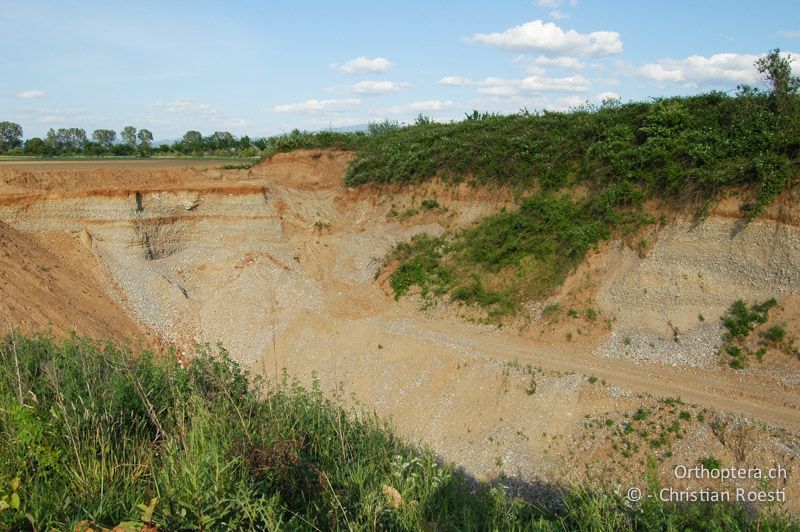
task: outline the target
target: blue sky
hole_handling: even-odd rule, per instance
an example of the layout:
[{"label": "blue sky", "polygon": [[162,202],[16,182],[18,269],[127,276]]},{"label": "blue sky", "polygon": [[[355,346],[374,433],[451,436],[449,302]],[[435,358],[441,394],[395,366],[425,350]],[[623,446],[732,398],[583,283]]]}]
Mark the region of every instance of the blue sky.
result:
[{"label": "blue sky", "polygon": [[757,55],[776,47],[800,56],[800,2],[543,0],[359,2],[152,1],[57,2],[0,0],[0,73],[0,119],[21,123],[27,137],[44,135],[49,127],[120,128],[129,125],[151,129],[156,138],[175,138],[191,128],[208,134],[218,129],[258,137],[292,130],[347,126],[381,120],[410,121],[420,113],[443,121],[460,118],[472,109],[512,113],[519,109],[565,109],[585,101],[596,102],[610,96],[633,101],[661,95],[690,94],[711,89],[732,90],[740,83],[760,84],[751,64]]}]

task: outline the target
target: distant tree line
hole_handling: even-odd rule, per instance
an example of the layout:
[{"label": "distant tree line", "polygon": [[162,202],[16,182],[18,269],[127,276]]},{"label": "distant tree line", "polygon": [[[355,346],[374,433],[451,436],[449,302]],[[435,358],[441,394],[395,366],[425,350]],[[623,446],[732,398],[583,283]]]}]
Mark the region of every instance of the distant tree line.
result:
[{"label": "distant tree line", "polygon": [[68,128],[50,129],[44,138],[33,137],[23,141],[23,129],[19,124],[3,121],[0,125],[0,154],[50,157],[55,156],[146,156],[157,154],[161,155],[190,156],[258,156],[268,148],[270,140],[263,138],[237,137],[226,131],[218,131],[206,136],[195,130],[186,132],[181,139],[172,143],[153,145],[153,133],[147,129],[137,129],[132,126],[127,126],[118,133],[110,129],[98,129],[93,131],[90,137],[83,128]]}]

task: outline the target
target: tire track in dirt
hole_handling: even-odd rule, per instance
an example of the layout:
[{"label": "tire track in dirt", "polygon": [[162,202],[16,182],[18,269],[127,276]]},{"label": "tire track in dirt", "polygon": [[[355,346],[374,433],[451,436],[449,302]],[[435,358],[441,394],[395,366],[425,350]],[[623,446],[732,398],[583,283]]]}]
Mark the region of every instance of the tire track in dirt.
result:
[{"label": "tire track in dirt", "polygon": [[636,392],[665,397],[679,397],[685,402],[698,404],[764,421],[792,430],[800,430],[800,391],[796,387],[789,391],[777,390],[775,382],[767,378],[729,372],[652,364],[638,364],[622,359],[609,359],[578,351],[565,352],[555,348],[513,336],[507,333],[490,331],[478,332],[468,327],[449,322],[444,330],[443,324],[415,319],[414,327],[420,335],[428,334],[443,338],[479,355],[505,362],[517,361],[522,365],[531,364],[548,370],[593,375],[611,384],[628,388]]}]

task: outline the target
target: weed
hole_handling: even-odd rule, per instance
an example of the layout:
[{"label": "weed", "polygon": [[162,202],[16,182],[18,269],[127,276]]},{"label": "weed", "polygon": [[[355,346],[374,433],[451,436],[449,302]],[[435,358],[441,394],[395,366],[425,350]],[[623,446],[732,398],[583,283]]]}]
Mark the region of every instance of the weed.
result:
[{"label": "weed", "polygon": [[441,209],[440,205],[436,199],[425,199],[421,201],[420,205],[422,209],[427,210]]},{"label": "weed", "polygon": [[526,390],[526,394],[530,396],[535,394],[535,393],[537,389],[537,383],[535,377],[532,376]]},{"label": "weed", "polygon": [[553,317],[559,313],[561,309],[561,305],[558,303],[551,303],[544,308],[542,312],[542,317]]},{"label": "weed", "polygon": [[768,341],[776,344],[781,343],[785,340],[786,336],[786,331],[784,327],[779,325],[776,325],[769,328],[763,335],[764,339]]},{"label": "weed", "polygon": [[721,462],[713,456],[710,456],[703,459],[699,460],[699,463],[709,471],[715,471],[719,470],[721,466]]}]

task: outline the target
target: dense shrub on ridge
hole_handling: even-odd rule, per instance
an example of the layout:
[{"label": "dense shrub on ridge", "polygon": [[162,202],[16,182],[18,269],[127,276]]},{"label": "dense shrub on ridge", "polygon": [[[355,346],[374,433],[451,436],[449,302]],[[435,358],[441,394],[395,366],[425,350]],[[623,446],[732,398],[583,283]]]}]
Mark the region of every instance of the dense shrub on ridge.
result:
[{"label": "dense shrub on ridge", "polygon": [[[414,286],[418,286],[426,301],[445,294],[454,300],[483,307],[491,319],[514,313],[527,301],[546,297],[582,259],[587,251],[612,235],[625,236],[652,221],[640,207],[647,198],[694,209],[700,214],[719,194],[733,190],[744,198],[743,214],[751,221],[798,175],[797,165],[800,160],[800,97],[792,93],[778,103],[773,95],[744,88],[736,97],[718,92],[689,97],[660,98],[650,102],[627,103],[608,101],[599,107],[584,106],[565,113],[494,115],[474,113],[459,123],[439,124],[423,121],[414,126],[387,131],[361,144],[347,174],[347,184],[417,183],[435,177],[457,180],[468,179],[477,184],[512,187],[523,198],[515,211],[487,216],[474,227],[435,238],[419,236],[397,247],[391,256],[400,262],[390,281],[398,298]],[[570,193],[579,186],[585,199],[575,200]]]},{"label": "dense shrub on ridge", "polygon": [[788,518],[766,517],[751,521],[741,507],[713,505],[670,506],[647,502],[640,510],[629,509],[618,495],[566,490],[562,509],[550,512],[510,497],[501,489],[475,485],[451,467],[439,464],[431,451],[403,444],[382,421],[357,409],[345,407],[341,398],[326,399],[316,384],[308,391],[295,383],[271,383],[262,392],[221,348],[203,347],[185,369],[173,355],[155,356],[145,351],[134,358],[109,343],[102,346],[75,336],[59,342],[48,336],[14,336],[0,341],[0,529],[64,529],[124,525],[140,530],[146,524],[162,529],[369,529],[522,530],[625,529],[635,530],[707,528],[712,521],[727,530],[781,529],[792,525]]},{"label": "dense shrub on ridge", "polygon": [[427,122],[391,130],[359,144],[356,157],[346,177],[349,185],[369,183],[417,183],[437,176],[456,179],[471,178],[475,183],[512,186],[524,191],[535,185],[552,190],[583,184],[596,191],[621,185],[647,196],[662,196],[690,201],[708,198],[730,187],[754,186],[758,191],[751,208],[757,213],[782,189],[792,164],[796,166],[800,151],[800,103],[794,94],[785,110],[777,112],[770,94],[747,90],[733,96],[718,91],[691,97],[657,98],[650,102],[623,103],[609,99],[600,106],[585,105],[567,112],[520,113],[513,115],[472,114],[462,121],[448,124]]}]

